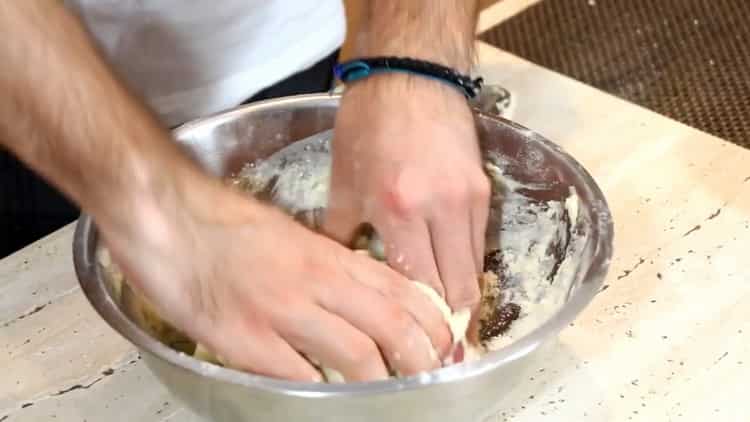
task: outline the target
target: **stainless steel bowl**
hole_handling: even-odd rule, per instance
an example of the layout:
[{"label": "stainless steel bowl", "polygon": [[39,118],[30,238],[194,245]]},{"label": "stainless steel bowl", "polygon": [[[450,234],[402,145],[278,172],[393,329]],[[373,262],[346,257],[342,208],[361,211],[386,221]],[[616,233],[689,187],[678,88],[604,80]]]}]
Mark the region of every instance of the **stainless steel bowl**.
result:
[{"label": "stainless steel bowl", "polygon": [[[509,167],[513,177],[520,181],[550,185],[550,189],[538,192],[540,199],[559,197],[573,185],[580,199],[580,213],[587,235],[584,256],[567,302],[551,319],[518,341],[475,362],[457,365],[420,376],[376,382],[335,385],[285,382],[208,364],[176,351],[152,337],[126,313],[96,260],[98,235],[90,216],[82,215],[78,223],[73,246],[76,271],[84,292],[95,309],[115,330],[138,347],[151,370],[178,398],[198,413],[217,421],[261,421],[265,422],[310,421],[442,421],[451,422],[478,421],[494,409],[493,405],[523,377],[528,358],[541,344],[555,338],[593,298],[600,288],[608,268],[612,251],[613,229],[605,198],[590,175],[571,157],[554,144],[529,130],[506,120],[476,112],[476,120],[483,150],[499,152],[519,165]],[[246,162],[265,158],[288,144],[332,127],[339,97],[322,94],[283,98],[254,104],[189,123],[176,129],[173,134],[190,155],[214,175],[223,176],[237,172]],[[531,156],[536,157],[533,170],[522,164]]]}]

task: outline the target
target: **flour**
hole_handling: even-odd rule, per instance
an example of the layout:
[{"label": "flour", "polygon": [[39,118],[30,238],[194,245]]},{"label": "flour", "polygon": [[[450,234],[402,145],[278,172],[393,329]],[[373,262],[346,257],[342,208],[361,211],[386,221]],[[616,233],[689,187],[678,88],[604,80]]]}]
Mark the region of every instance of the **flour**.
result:
[{"label": "flour", "polygon": [[[499,229],[494,233],[489,233],[487,249],[499,249],[502,263],[500,273],[501,292],[504,303],[515,303],[521,307],[520,316],[502,336],[484,339],[487,350],[497,350],[522,337],[541,325],[563,306],[573,288],[577,270],[581,261],[586,239],[584,235],[577,231],[579,215],[579,200],[574,189],[570,187],[568,197],[563,201],[538,201],[530,198],[529,192],[548,189],[545,185],[524,184],[506,177],[503,168],[508,164],[502,157],[494,156],[489,158],[485,166],[495,188],[492,200],[491,218]],[[499,208],[501,216],[497,216]]]},{"label": "flour", "polygon": [[240,188],[255,195],[259,194],[293,215],[314,210],[323,210],[328,203],[328,187],[330,183],[331,157],[329,149],[332,132],[328,130],[285,148],[258,163],[249,163],[234,180],[234,184]]}]

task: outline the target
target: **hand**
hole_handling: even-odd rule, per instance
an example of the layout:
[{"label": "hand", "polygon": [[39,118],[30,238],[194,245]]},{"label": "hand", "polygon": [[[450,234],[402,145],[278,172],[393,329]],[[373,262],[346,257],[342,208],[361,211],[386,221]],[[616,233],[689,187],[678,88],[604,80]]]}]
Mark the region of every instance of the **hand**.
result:
[{"label": "hand", "polygon": [[107,245],[133,287],[149,299],[166,320],[218,356],[229,366],[255,373],[286,379],[306,381],[320,380],[320,375],[303,355],[341,372],[349,382],[382,379],[388,376],[386,364],[406,375],[436,368],[440,364],[432,344],[442,357],[450,346],[450,333],[438,310],[428,298],[396,272],[368,257],[357,254],[329,239],[308,230],[277,210],[259,204],[218,184],[205,183],[205,176],[192,174],[179,179],[191,181],[189,189],[164,189],[158,201],[140,200],[130,219],[140,224],[100,224]]},{"label": "hand", "polygon": [[374,76],[350,86],[343,97],[335,127],[331,189],[324,227],[327,233],[345,244],[350,242],[363,223],[371,224],[383,240],[388,264],[410,278],[428,283],[444,296],[454,311],[477,306],[480,298],[477,274],[482,270],[485,234],[489,209],[490,184],[483,171],[474,120],[466,101],[459,92],[441,83],[411,76],[390,74]]}]

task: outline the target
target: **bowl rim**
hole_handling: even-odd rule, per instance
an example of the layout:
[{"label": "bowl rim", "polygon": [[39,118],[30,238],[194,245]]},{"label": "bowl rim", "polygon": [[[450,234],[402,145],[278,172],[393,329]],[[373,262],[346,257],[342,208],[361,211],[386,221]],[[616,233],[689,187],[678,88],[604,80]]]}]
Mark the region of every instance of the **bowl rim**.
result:
[{"label": "bowl rim", "polygon": [[[378,381],[337,384],[286,381],[227,368],[201,361],[167,346],[152,337],[128,318],[114,301],[104,283],[97,259],[96,248],[99,237],[92,217],[84,212],[77,221],[73,241],[73,253],[75,273],[84,294],[97,313],[120,335],[133,344],[141,351],[181,369],[212,380],[289,396],[308,397],[339,397],[388,393],[426,388],[459,381],[487,374],[500,367],[526,356],[574,320],[600,290],[608,271],[613,251],[614,230],[610,211],[604,194],[588,171],[559,146],[527,128],[501,117],[487,114],[475,109],[476,115],[520,132],[530,141],[538,143],[560,155],[584,181],[596,201],[592,213],[592,222],[597,228],[593,255],[602,258],[592,260],[592,266],[581,277],[589,281],[580,285],[564,306],[537,328],[503,348],[490,352],[477,361],[463,363],[408,377]],[[235,116],[267,109],[281,108],[292,103],[336,105],[341,95],[337,94],[304,94],[261,101],[210,115],[184,124],[172,130],[175,135],[194,127],[220,123]]]}]

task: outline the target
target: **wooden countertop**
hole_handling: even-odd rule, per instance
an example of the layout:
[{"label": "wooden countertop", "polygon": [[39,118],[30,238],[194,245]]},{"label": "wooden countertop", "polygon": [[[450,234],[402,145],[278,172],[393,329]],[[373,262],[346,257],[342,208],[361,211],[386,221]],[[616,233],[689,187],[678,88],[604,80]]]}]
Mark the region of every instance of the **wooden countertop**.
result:
[{"label": "wooden countertop", "polygon": [[[514,393],[497,404],[503,410],[487,422],[511,420],[632,421],[741,421],[750,409],[750,403],[742,391],[750,374],[750,266],[746,258],[750,235],[750,152],[485,45],[480,46],[481,71],[491,83],[499,82],[513,92],[515,103],[513,119],[560,143],[594,175],[610,202],[616,229],[615,257],[605,288],[578,319],[536,357],[536,367]],[[100,320],[78,289],[71,258],[72,227],[67,227],[0,262],[0,369],[0,422],[48,420],[79,421],[197,421],[158,384],[130,345]]]}]

